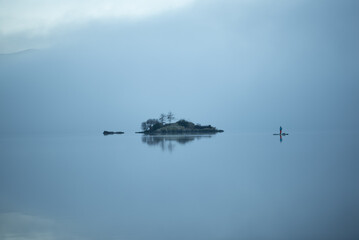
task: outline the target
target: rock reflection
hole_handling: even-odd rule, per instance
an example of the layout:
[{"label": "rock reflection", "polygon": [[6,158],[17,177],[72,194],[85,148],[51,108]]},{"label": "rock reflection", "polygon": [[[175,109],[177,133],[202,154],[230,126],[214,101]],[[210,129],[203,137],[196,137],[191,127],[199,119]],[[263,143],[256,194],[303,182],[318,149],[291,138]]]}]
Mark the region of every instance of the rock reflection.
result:
[{"label": "rock reflection", "polygon": [[146,135],[142,136],[142,142],[148,145],[153,146],[160,146],[163,152],[164,151],[168,151],[172,152],[177,143],[181,145],[184,145],[195,140],[197,140],[203,138],[211,138],[213,134],[211,135]]}]

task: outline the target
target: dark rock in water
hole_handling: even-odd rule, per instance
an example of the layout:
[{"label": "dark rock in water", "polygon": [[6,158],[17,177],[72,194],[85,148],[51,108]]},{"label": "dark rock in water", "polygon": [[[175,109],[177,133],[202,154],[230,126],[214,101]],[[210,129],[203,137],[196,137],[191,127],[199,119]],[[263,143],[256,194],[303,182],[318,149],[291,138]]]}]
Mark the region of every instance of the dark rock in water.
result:
[{"label": "dark rock in water", "polygon": [[103,135],[107,135],[120,134],[124,134],[124,132],[118,131],[117,132],[111,131],[105,131],[104,130]]}]

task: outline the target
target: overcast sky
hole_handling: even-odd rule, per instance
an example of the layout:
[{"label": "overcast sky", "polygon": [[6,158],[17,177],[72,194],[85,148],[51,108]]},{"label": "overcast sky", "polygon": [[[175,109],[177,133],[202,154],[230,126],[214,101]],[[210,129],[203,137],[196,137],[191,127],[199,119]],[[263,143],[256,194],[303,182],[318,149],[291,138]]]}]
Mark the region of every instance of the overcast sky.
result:
[{"label": "overcast sky", "polygon": [[335,1],[284,0],[268,1],[257,0],[230,1],[161,0],[151,1],[88,1],[0,0],[0,53],[0,126],[0,133],[25,132],[29,133],[66,132],[94,132],[106,130],[120,130],[128,132],[139,130],[141,121],[151,117],[158,117],[161,112],[173,111],[177,118],[183,118],[204,124],[211,124],[228,131],[247,132],[276,132],[280,125],[292,132],[309,131],[358,131],[359,114],[355,107],[358,101],[359,53],[359,3],[353,0]]},{"label": "overcast sky", "polygon": [[[24,0],[15,0],[11,1],[1,0],[0,16],[1,52],[6,53],[13,52],[36,47],[44,47],[46,43],[50,44],[49,39],[52,35],[72,34],[77,30],[90,24],[98,22],[105,22],[110,23],[114,21],[120,22],[125,21],[144,21],[148,18],[168,12],[173,11],[177,11],[190,5],[194,0],[115,0]],[[16,43],[11,42],[15,39]]]}]

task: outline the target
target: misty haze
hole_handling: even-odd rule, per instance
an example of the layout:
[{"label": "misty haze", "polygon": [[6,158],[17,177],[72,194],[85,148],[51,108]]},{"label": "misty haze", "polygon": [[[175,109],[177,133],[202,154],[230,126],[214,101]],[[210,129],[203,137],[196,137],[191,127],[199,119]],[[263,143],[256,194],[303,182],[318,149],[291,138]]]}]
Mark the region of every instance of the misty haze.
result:
[{"label": "misty haze", "polygon": [[249,0],[148,0],[108,0],[98,1],[68,0],[0,1],[0,239],[9,240],[153,240],[183,239],[204,240],[251,239],[256,240],[301,239],[359,239],[359,110],[359,2],[352,0],[292,0]]}]

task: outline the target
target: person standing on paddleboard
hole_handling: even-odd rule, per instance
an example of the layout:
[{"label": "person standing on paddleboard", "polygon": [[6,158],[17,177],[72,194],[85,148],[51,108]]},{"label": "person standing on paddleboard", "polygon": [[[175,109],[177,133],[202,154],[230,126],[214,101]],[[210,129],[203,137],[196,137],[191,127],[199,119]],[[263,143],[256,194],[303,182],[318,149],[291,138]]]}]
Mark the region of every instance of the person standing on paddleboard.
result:
[{"label": "person standing on paddleboard", "polygon": [[280,135],[282,135],[282,127],[280,125]]}]

